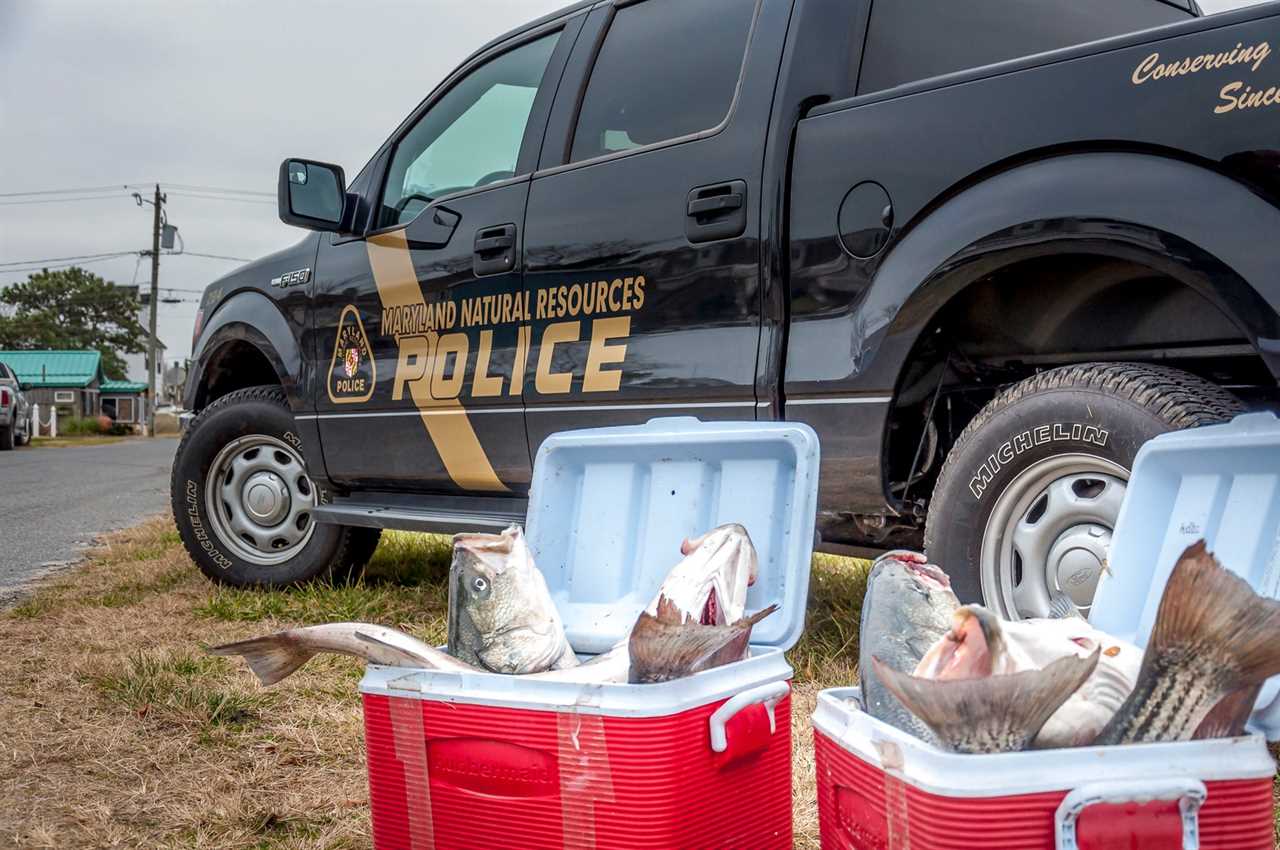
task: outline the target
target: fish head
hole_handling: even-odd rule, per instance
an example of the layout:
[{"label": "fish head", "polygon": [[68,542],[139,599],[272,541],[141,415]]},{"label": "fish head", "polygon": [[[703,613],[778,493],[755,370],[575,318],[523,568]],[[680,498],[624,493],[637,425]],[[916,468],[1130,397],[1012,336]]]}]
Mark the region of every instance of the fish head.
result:
[{"label": "fish head", "polygon": [[688,619],[707,625],[720,626],[731,624],[744,617],[748,590],[758,578],[758,557],[747,530],[737,523],[718,527],[699,537],[683,540],[680,549],[683,558],[668,575],[657,596],[646,609],[651,614],[657,614],[658,600],[664,597]]},{"label": "fish head", "polygon": [[951,587],[949,576],[941,568],[929,563],[923,554],[906,550],[894,550],[877,558],[869,574],[869,581],[879,586],[875,597],[885,597],[879,604],[888,604],[896,610],[921,609],[920,613],[907,617],[913,622],[923,626],[922,619],[939,618],[943,621],[935,631],[942,631],[953,613],[960,605]]},{"label": "fish head", "polygon": [[451,574],[454,615],[467,620],[478,644],[473,650],[489,669],[516,669],[526,672],[543,663],[547,655],[557,656],[564,648],[563,628],[543,576],[537,569],[520,528],[514,525],[501,534],[460,534],[455,536]]},{"label": "fish head", "polygon": [[969,605],[956,609],[952,618],[951,629],[929,649],[916,667],[914,675],[921,678],[938,679],[969,679],[990,676],[995,673],[1012,672],[1007,669],[1007,656],[1003,625],[994,613],[979,605]]}]

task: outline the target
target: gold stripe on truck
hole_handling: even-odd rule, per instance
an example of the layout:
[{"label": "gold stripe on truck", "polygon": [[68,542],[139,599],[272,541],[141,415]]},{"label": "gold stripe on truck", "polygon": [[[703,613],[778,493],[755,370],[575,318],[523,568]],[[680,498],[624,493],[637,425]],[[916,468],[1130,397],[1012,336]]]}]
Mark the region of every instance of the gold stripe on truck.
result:
[{"label": "gold stripe on truck", "polygon": [[[457,398],[437,399],[431,395],[429,381],[415,381],[407,384],[422,421],[451,478],[458,486],[468,490],[506,492],[510,489],[500,481],[484,450],[462,403]],[[413,264],[407,240],[403,229],[372,236],[366,242],[374,280],[384,309],[397,307],[426,306]],[[440,338],[433,331],[425,343],[434,349]]]}]

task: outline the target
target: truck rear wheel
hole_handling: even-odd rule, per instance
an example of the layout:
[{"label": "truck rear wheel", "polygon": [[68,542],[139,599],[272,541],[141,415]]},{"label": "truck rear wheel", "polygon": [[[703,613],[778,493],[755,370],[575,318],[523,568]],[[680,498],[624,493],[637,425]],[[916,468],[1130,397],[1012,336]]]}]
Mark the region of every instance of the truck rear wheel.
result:
[{"label": "truck rear wheel", "polygon": [[283,391],[279,387],[263,386],[237,390],[215,401],[198,416],[184,436],[174,462],[171,484],[171,501],[181,540],[198,567],[212,580],[228,585],[282,587],[324,578],[344,579],[363,568],[376,546],[379,531],[315,523],[312,513],[319,496],[306,470],[301,441]]},{"label": "truck rear wheel", "polygon": [[966,426],[944,464],[931,499],[924,543],[930,559],[950,572],[956,593],[964,601],[978,601],[1011,619],[1048,616],[1051,602],[1065,595],[1087,617],[1135,456],[1144,442],[1166,432],[1230,419],[1245,408],[1231,393],[1196,376],[1173,368],[1127,363],[1092,363],[1059,368],[1033,376],[1001,392]]},{"label": "truck rear wheel", "polygon": [[0,426],[0,451],[6,451],[15,449],[16,439],[15,435],[16,431],[16,425]]}]

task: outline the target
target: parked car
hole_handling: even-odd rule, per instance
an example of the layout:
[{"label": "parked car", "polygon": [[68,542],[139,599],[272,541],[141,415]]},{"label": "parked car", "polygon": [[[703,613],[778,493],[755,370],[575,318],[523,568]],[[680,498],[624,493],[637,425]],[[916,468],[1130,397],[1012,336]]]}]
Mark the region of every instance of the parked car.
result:
[{"label": "parked car", "polygon": [[25,392],[30,387],[19,382],[15,373],[7,364],[0,362],[0,451],[7,450],[29,443],[31,438],[30,404]]},{"label": "parked car", "polygon": [[[1280,98],[1272,45],[1280,44],[1280,3],[1201,16],[1194,0],[720,0],[583,2],[499,38],[465,61],[413,112],[348,184],[341,168],[302,158],[285,161],[277,185],[282,220],[315,230],[297,245],[243,267],[205,291],[185,403],[197,415],[175,460],[172,494],[183,540],[208,575],[233,584],[283,584],[358,566],[382,529],[493,529],[524,517],[533,457],[551,432],[675,417],[802,420],[821,435],[821,542],[874,549],[921,545],[951,573],[958,593],[1010,616],[1043,616],[1063,593],[1087,612],[1136,452],[1152,436],[1280,404]],[[594,499],[677,499],[652,478],[600,481]],[[752,469],[728,469],[707,487],[752,487]],[[683,534],[720,517],[684,515],[672,510]],[[358,120],[359,103],[334,103],[335,121]]]}]

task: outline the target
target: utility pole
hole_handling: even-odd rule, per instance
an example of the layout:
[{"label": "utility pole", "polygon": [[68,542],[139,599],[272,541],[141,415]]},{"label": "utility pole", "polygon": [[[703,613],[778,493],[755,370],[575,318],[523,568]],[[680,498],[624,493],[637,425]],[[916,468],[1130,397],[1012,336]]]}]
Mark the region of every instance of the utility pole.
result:
[{"label": "utility pole", "polygon": [[156,183],[153,207],[153,236],[151,256],[151,288],[149,308],[148,373],[147,432],[149,437],[155,437],[156,377],[158,352],[157,347],[157,335],[158,280],[162,216],[162,207],[166,199]]}]

